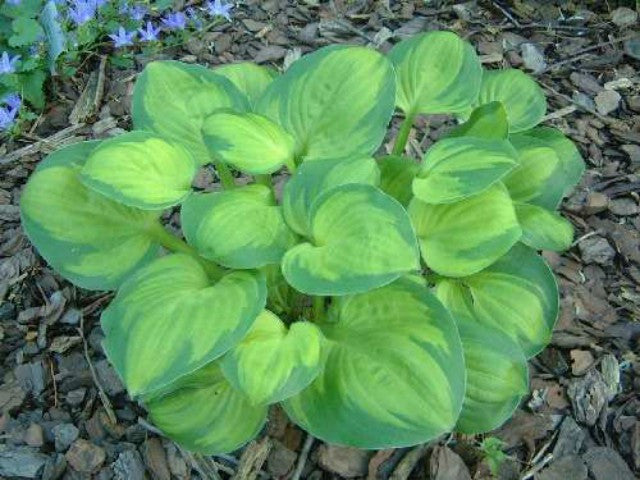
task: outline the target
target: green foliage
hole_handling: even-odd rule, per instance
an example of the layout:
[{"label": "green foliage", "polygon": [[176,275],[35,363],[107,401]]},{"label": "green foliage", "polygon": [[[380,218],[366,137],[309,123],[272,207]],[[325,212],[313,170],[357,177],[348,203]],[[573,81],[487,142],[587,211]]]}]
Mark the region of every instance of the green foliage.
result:
[{"label": "green foliage", "polygon": [[[576,147],[557,130],[537,126],[545,110],[544,98],[533,80],[518,71],[483,72],[473,48],[450,32],[434,32],[399,43],[387,58],[366,47],[327,47],[299,59],[283,75],[245,62],[211,69],[171,61],[151,62],[138,78],[133,97],[133,131],[101,142],[85,142],[60,149],[42,162],[25,187],[21,203],[24,230],[46,260],[65,277],[84,288],[119,291],[102,316],[105,350],[131,395],[144,402],[155,425],[187,448],[206,453],[229,452],[251,439],[264,425],[269,405],[280,402],[292,420],[316,436],[329,442],[367,448],[401,447],[422,443],[450,430],[476,434],[494,429],[508,419],[528,389],[527,360],[548,344],[558,313],[558,291],[554,276],[537,249],[565,250],[572,244],[572,227],[555,209],[581,176],[583,164]],[[416,160],[402,154],[415,115],[438,112],[466,118]],[[395,104],[407,116],[391,156],[380,151]],[[198,167],[214,165],[223,186],[210,192],[194,192],[191,185]],[[184,241],[160,223],[168,207],[179,207]],[[486,454],[499,463],[501,449],[487,440]]]},{"label": "green foliage", "polygon": [[492,475],[498,475],[501,466],[508,457],[503,451],[505,443],[495,437],[490,437],[485,438],[480,445],[480,448],[489,466]]}]

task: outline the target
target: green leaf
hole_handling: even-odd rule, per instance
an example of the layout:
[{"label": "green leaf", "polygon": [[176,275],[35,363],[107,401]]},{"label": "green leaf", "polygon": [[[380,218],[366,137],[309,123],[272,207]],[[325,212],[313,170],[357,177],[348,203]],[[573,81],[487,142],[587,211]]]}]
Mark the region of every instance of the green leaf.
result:
[{"label": "green leaf", "polygon": [[16,17],[12,22],[13,35],[8,40],[8,44],[13,47],[19,47],[29,45],[35,43],[44,32],[39,24],[35,19],[24,16]]},{"label": "green leaf", "polygon": [[200,263],[192,257],[181,254],[172,254],[158,259],[140,270],[122,285],[115,298],[102,314],[101,323],[105,334],[104,349],[132,397],[151,393],[200,368],[222,355],[242,339],[264,307],[266,300],[266,288],[263,276],[252,272],[230,272],[217,281],[211,280]]},{"label": "green leaf", "polygon": [[435,143],[424,156],[422,167],[412,184],[413,194],[419,199],[427,203],[439,204],[455,202],[485,191],[517,166],[517,153],[507,140],[501,140],[472,137],[445,138]]},{"label": "green leaf", "polygon": [[45,107],[44,84],[46,77],[46,73],[42,70],[38,69],[27,73],[19,75],[20,89],[24,98],[36,108],[41,109]]},{"label": "green leaf", "polygon": [[522,232],[517,220],[513,204],[504,186],[498,183],[479,195],[452,204],[434,205],[427,204],[417,199],[412,200],[409,206],[409,212],[420,243],[422,256],[428,267],[441,275],[459,277],[475,273],[490,265],[509,250],[521,237]]},{"label": "green leaf", "polygon": [[309,243],[302,243],[287,251],[282,262],[282,271],[289,284],[301,292],[314,295],[342,295],[362,292],[388,284],[402,275],[419,267],[418,252],[415,235],[406,211],[398,202],[371,185],[349,184],[336,187],[322,194],[313,204],[310,214],[312,235]]},{"label": "green leaf", "polygon": [[224,77],[233,83],[238,90],[246,96],[251,106],[254,107],[265,90],[278,75],[275,70],[248,62],[241,62],[239,63],[229,64],[220,66],[214,69],[215,73]]},{"label": "green leaf", "polygon": [[294,141],[293,137],[276,124],[264,116],[252,113],[219,112],[206,118],[203,124],[203,137],[206,145],[212,157],[216,158],[244,172],[255,174],[270,174],[287,165],[293,168],[294,162]]},{"label": "green leaf", "polygon": [[537,250],[550,250],[562,252],[568,249],[572,244],[574,233],[571,223],[559,215],[536,205],[524,204],[515,204],[516,214],[523,231],[523,235],[521,241],[525,244]]},{"label": "green leaf", "polygon": [[479,323],[471,317],[463,315],[454,315],[463,344],[467,381],[462,411],[455,429],[466,434],[479,434],[496,429],[512,416],[522,397],[529,392],[528,371],[526,359],[519,344],[502,332],[488,325]]},{"label": "green leaf", "polygon": [[353,46],[329,46],[307,55],[292,64],[286,72],[272,82],[258,102],[257,110],[279,124],[294,136],[296,143],[296,158],[334,158],[372,154],[381,144],[386,133],[386,128],[393,112],[395,92],[395,81],[393,69],[389,61],[375,50]]},{"label": "green leaf", "polygon": [[131,206],[149,210],[157,210],[181,203],[191,192],[191,183],[198,167],[189,151],[180,144],[172,144],[154,134],[142,131],[135,131],[123,134],[104,141],[90,154],[81,172],[81,180],[88,187],[118,202]]},{"label": "green leaf", "polygon": [[201,133],[203,120],[217,110],[230,108],[240,111],[248,110],[248,102],[229,80],[202,66],[187,64],[175,61],[155,61],[148,64],[138,78],[134,88],[132,108],[132,117],[134,128],[153,132],[169,140],[182,143],[188,148],[199,163],[206,164],[211,161]]},{"label": "green leaf", "polygon": [[295,236],[285,224],[280,207],[276,205],[270,189],[262,185],[255,184],[228,191],[193,195],[182,206],[181,221],[185,236],[190,244],[194,246],[202,256],[230,268],[247,269],[279,262],[285,253],[295,242]]},{"label": "green leaf", "polygon": [[160,212],[143,211],[119,204],[85,187],[79,180],[79,173],[87,158],[101,142],[94,141],[79,143],[63,148],[48,156],[29,179],[21,198],[21,210],[22,224],[29,238],[47,262],[66,278],[84,288],[99,290],[115,289],[130,273],[156,256],[158,247],[150,233],[155,226]]},{"label": "green leaf", "polygon": [[387,286],[362,294],[335,299],[329,311],[327,320],[319,324],[326,338],[326,361],[323,371],[309,387],[282,404],[293,421],[323,441],[362,448],[391,448],[409,446],[425,442],[451,430],[456,422],[461,408],[465,385],[463,356],[457,329],[449,314],[425,286],[411,279],[403,278]]},{"label": "green leaf", "polygon": [[528,358],[536,355],[550,341],[551,335],[558,313],[558,292],[556,282],[552,272],[544,260],[531,249],[518,243],[509,253],[484,270],[474,275],[459,279],[444,279],[437,284],[437,294],[441,301],[455,314],[461,313],[471,315],[480,323],[501,330],[520,344]]},{"label": "green leaf", "polygon": [[246,396],[233,388],[224,377],[218,365],[214,362],[180,379],[173,385],[171,390],[161,395],[148,399],[145,403],[152,422],[169,437],[190,451],[210,455],[228,453],[238,449],[259,433],[265,423],[268,407],[264,405],[252,405]]},{"label": "green leaf", "polygon": [[473,137],[498,140],[505,140],[508,138],[509,128],[507,113],[502,103],[498,101],[482,105],[474,109],[467,121],[453,130],[447,137]]},{"label": "green leaf", "polygon": [[375,161],[370,157],[357,157],[342,159],[330,159],[311,161],[303,163],[287,183],[284,189],[282,203],[284,216],[289,226],[297,233],[307,236],[311,235],[311,228],[309,214],[313,201],[326,191],[336,186],[353,183],[369,184],[374,186],[378,184],[380,173]]},{"label": "green leaf", "polygon": [[477,98],[482,76],[482,68],[474,49],[470,44],[451,32],[440,31],[418,35],[397,44],[388,55],[397,72],[398,82],[396,105],[407,114],[426,113],[456,113],[468,110]]},{"label": "green leaf", "polygon": [[65,51],[65,36],[60,21],[60,19],[55,0],[47,0],[41,14],[42,24],[47,42],[48,64],[51,74],[56,74],[56,62],[61,53]]},{"label": "green leaf", "polygon": [[516,69],[506,69],[502,70],[484,70],[482,77],[482,83],[477,103],[479,105],[497,101],[502,103],[507,113],[510,133],[520,132],[529,129],[540,123],[546,112],[546,100],[543,92],[534,79],[521,71]]},{"label": "green leaf", "polygon": [[295,395],[310,384],[318,374],[322,366],[321,359],[322,334],[316,325],[305,321],[294,322],[288,327],[274,314],[266,310],[259,315],[247,336],[221,359],[220,364],[224,375],[233,386],[247,395],[254,404],[268,404],[278,402]]},{"label": "green leaf", "polygon": [[413,197],[412,188],[412,183],[421,166],[409,157],[391,155],[380,158],[378,162],[380,170],[380,183],[379,188],[384,192],[399,201],[405,208]]}]

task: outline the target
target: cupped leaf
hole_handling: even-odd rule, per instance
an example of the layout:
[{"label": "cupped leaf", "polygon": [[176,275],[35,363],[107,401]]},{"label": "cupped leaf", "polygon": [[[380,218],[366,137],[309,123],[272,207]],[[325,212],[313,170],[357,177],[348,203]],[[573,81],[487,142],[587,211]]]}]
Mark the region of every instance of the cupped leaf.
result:
[{"label": "cupped leaf", "polygon": [[475,434],[487,432],[496,429],[511,417],[523,396],[529,392],[528,371],[527,362],[519,344],[501,331],[463,315],[454,315],[456,320],[463,346],[467,379],[463,407],[455,429],[466,434]]},{"label": "cupped leaf", "polygon": [[537,250],[542,250],[565,251],[572,245],[574,231],[571,223],[561,216],[555,213],[535,205],[525,204],[516,204],[515,207],[518,219],[523,231],[521,241],[525,244]]},{"label": "cupped leaf", "polygon": [[387,286],[362,294],[335,299],[329,311],[327,320],[319,324],[326,338],[326,362],[323,371],[309,387],[283,403],[285,410],[293,421],[323,441],[363,448],[388,448],[408,446],[425,442],[451,429],[456,423],[462,404],[465,381],[463,354],[456,327],[448,312],[424,285],[407,278],[402,278]]},{"label": "cupped leaf", "polygon": [[215,361],[181,378],[160,395],[149,398],[145,403],[152,422],[168,436],[190,451],[211,455],[231,452],[239,448],[259,433],[266,421],[268,407],[264,405],[253,405],[246,396],[232,387],[225,378]]},{"label": "cupped leaf", "polygon": [[532,128],[542,121],[547,109],[545,96],[542,90],[533,78],[518,69],[505,69],[503,70],[484,70],[482,77],[482,83],[479,94],[477,104],[480,105],[499,100],[503,105],[507,113],[510,133],[520,132]]},{"label": "cupped leaf", "polygon": [[499,140],[507,140],[509,133],[509,127],[507,113],[502,103],[498,101],[482,105],[474,109],[466,122],[459,126],[449,133],[448,137],[461,137],[465,136]]},{"label": "cupped leaf", "polygon": [[202,367],[223,354],[242,339],[266,304],[266,288],[263,276],[252,272],[231,272],[216,281],[211,281],[200,262],[182,253],[159,258],[133,275],[121,288],[109,307],[102,313],[101,322],[105,334],[104,349],[132,396],[151,393]]},{"label": "cupped leaf", "polygon": [[558,181],[563,181],[559,178],[554,176],[554,172],[558,172],[559,158],[553,149],[543,146],[538,146],[528,145],[517,148],[519,165],[510,174],[506,176],[503,182],[507,188],[513,200],[517,202],[535,203],[537,198],[546,195],[544,190],[548,187],[553,188],[552,184]]},{"label": "cupped leaf", "polygon": [[373,186],[360,184],[349,184],[336,187],[324,193],[314,202],[310,214],[312,234],[310,243],[302,243],[289,250],[283,258],[282,271],[289,284],[301,292],[314,295],[343,295],[362,292],[388,284],[403,274],[419,267],[419,258],[415,235],[406,211],[398,202]]},{"label": "cupped leaf", "polygon": [[507,252],[520,239],[522,232],[517,220],[513,204],[505,187],[498,183],[479,195],[451,204],[433,205],[427,204],[417,199],[412,200],[409,206],[409,212],[420,243],[422,256],[428,267],[441,275],[459,277],[475,273],[490,265]]},{"label": "cupped leaf", "polygon": [[22,225],[30,240],[51,266],[72,282],[84,288],[99,290],[109,290],[117,288],[130,273],[156,256],[159,246],[154,240],[153,230],[158,227],[159,211],[145,211],[125,206],[85,187],[80,181],[79,174],[86,160],[101,142],[95,141],[78,143],[61,149],[50,155],[41,163],[26,185],[21,198],[21,211]]},{"label": "cupped leaf", "polygon": [[382,143],[393,111],[395,94],[395,75],[390,62],[375,50],[353,46],[329,46],[307,55],[292,64],[286,72],[271,83],[259,101],[256,110],[280,125],[294,136],[296,143],[296,158],[333,158],[372,154]]},{"label": "cupped leaf", "polygon": [[521,244],[516,244],[509,253],[484,270],[471,276],[459,279],[442,279],[437,286],[437,294],[441,301],[455,314],[460,313],[473,316],[479,323],[499,329],[520,344],[528,358],[537,354],[549,341],[558,313],[558,289],[552,272],[544,260],[531,249]]},{"label": "cupped leaf", "polygon": [[143,209],[158,210],[180,203],[191,191],[191,183],[197,169],[195,161],[187,149],[179,144],[172,144],[152,133],[141,131],[134,131],[103,141],[96,149],[91,152],[82,170],[80,178],[86,186],[118,202]]},{"label": "cupped leaf", "polygon": [[282,203],[284,216],[289,226],[299,234],[309,236],[311,232],[309,213],[313,202],[320,194],[336,186],[353,183],[377,185],[379,181],[380,173],[375,161],[370,157],[357,157],[342,159],[328,159],[306,162],[301,166],[287,183],[284,189]]},{"label": "cupped leaf", "polygon": [[380,170],[380,183],[379,188],[384,192],[399,201],[402,205],[406,207],[413,196],[412,189],[412,183],[420,168],[419,164],[409,157],[391,155],[380,158],[378,162]]},{"label": "cupped leaf", "polygon": [[455,113],[467,111],[477,98],[482,78],[482,68],[474,48],[452,32],[439,31],[422,34],[400,42],[389,52],[389,58],[393,62],[397,75],[397,106],[406,113]]},{"label": "cupped leaf", "polygon": [[284,165],[294,165],[294,141],[293,137],[276,124],[264,116],[252,113],[219,112],[207,117],[203,124],[203,135],[204,141],[212,156],[242,171],[253,174],[267,174],[275,172]]},{"label": "cupped leaf", "polygon": [[181,212],[181,222],[186,239],[203,256],[229,268],[248,269],[279,262],[287,250],[295,244],[295,235],[285,224],[280,207],[276,205],[270,189],[262,185],[255,184],[232,190],[215,193],[196,194],[192,196],[183,204]]},{"label": "cupped leaf", "polygon": [[254,107],[262,94],[271,83],[278,75],[275,70],[249,62],[242,62],[238,63],[230,64],[220,66],[212,70],[217,74],[223,76],[233,83],[236,88],[247,97],[250,105]]},{"label": "cupped leaf", "polygon": [[175,61],[155,61],[148,64],[138,78],[134,89],[132,107],[132,121],[135,129],[151,131],[169,140],[183,144],[188,148],[198,163],[203,164],[211,163],[211,159],[203,140],[201,131],[203,120],[219,109],[230,108],[239,111],[246,111],[249,107],[246,97],[227,79],[202,66],[187,64]]},{"label": "cupped leaf", "polygon": [[322,334],[316,325],[303,321],[294,322],[288,327],[274,314],[265,309],[258,317],[246,337],[235,347],[222,357],[220,364],[224,375],[234,387],[243,392],[256,404],[268,404],[278,402],[296,394],[309,385],[318,374],[322,366],[321,357]]},{"label": "cupped leaf", "polygon": [[515,150],[507,140],[501,140],[470,137],[459,137],[455,138],[445,138],[435,143],[427,152],[424,157],[421,169],[411,185],[415,197],[427,203],[438,204],[456,202],[486,190],[517,166],[517,154]]}]

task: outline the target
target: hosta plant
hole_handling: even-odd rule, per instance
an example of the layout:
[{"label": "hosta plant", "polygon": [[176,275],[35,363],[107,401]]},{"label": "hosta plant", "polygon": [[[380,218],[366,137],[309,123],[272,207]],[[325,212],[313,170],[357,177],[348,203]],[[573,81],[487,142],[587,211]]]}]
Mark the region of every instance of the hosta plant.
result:
[{"label": "hosta plant", "polygon": [[[578,181],[584,166],[576,147],[556,129],[539,126],[547,106],[538,84],[518,70],[483,70],[473,47],[450,32],[430,32],[399,43],[386,55],[360,46],[330,46],[301,57],[283,74],[245,62],[211,69],[172,61],[151,62],[137,79],[133,99],[133,131],[107,140],[77,143],[53,153],[40,164],[26,186],[20,203],[24,229],[47,262],[78,287],[117,292],[101,317],[105,351],[132,396],[145,405],[153,422],[167,435],[191,450],[212,453],[233,451],[257,434],[265,423],[270,405],[280,403],[293,422],[324,441],[366,448],[400,447],[421,443],[453,430],[468,433],[486,432],[506,421],[528,389],[527,361],[548,343],[558,312],[558,290],[551,271],[538,251],[568,249],[573,234],[571,225],[555,212],[563,197]],[[418,159],[407,156],[405,147],[417,115],[450,113],[453,127]],[[199,169],[212,164],[221,184],[210,192],[195,192],[191,185]],[[395,109],[404,117],[390,155],[382,147]],[[182,236],[163,224],[168,209],[179,210]]]}]

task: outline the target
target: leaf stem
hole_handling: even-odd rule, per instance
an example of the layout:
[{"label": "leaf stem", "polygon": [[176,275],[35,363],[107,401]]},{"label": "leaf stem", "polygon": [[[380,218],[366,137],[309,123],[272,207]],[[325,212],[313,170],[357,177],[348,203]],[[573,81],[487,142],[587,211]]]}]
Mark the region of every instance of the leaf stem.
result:
[{"label": "leaf stem", "polygon": [[236,185],[231,171],[227,165],[223,162],[217,159],[214,163],[217,172],[221,182],[225,190],[230,190],[236,188]]},{"label": "leaf stem", "polygon": [[392,151],[392,155],[403,155],[409,135],[412,128],[414,120],[416,115],[412,112],[408,112],[405,117],[401,125],[394,144]]},{"label": "leaf stem", "polygon": [[265,186],[271,189],[273,188],[271,175],[255,175],[255,179],[257,183]]},{"label": "leaf stem", "polygon": [[314,322],[320,319],[324,316],[324,308],[325,304],[324,297],[320,296],[313,296],[312,301],[312,310]]}]

